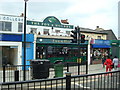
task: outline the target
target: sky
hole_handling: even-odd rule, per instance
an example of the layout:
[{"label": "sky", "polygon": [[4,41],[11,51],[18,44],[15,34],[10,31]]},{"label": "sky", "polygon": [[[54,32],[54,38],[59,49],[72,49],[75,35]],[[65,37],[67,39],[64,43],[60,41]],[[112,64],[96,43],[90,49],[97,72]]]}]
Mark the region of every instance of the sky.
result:
[{"label": "sky", "polygon": [[[95,29],[97,25],[98,26],[106,30],[112,29],[116,36],[117,38],[118,36],[118,1],[120,0],[28,0],[27,3],[27,18],[29,19],[33,19],[42,22],[46,17],[50,16],[54,16],[60,20],[64,19],[68,19],[68,22],[72,25],[79,26],[85,28]],[[0,0],[0,14],[14,15],[18,15],[17,16],[24,12],[24,0]]]}]

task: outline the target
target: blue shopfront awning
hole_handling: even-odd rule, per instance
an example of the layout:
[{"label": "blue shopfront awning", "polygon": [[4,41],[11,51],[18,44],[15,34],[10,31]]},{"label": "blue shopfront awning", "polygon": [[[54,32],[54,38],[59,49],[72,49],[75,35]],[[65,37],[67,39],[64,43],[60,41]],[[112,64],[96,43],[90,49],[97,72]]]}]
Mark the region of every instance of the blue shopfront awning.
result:
[{"label": "blue shopfront awning", "polygon": [[111,45],[92,45],[92,48],[111,48]]}]

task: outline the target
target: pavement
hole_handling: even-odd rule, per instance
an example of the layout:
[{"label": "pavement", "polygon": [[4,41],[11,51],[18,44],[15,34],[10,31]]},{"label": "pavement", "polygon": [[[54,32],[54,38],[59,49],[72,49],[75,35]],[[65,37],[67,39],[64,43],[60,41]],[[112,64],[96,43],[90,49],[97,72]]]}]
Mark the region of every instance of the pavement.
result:
[{"label": "pavement", "polygon": [[99,73],[106,72],[105,66],[104,69],[102,65],[103,64],[91,64],[93,65],[88,65],[88,74]]},{"label": "pavement", "polygon": [[[94,73],[102,73],[102,72],[106,72],[105,67],[103,69],[102,64],[92,64],[92,65],[88,65],[88,74],[94,74]],[[78,67],[76,66],[76,67],[71,67],[69,68],[70,69],[70,71],[73,71],[71,72],[72,73],[72,75],[78,75],[78,71],[77,70],[78,70]],[[50,72],[50,74],[49,74],[49,78],[54,78],[55,75],[54,69],[52,68],[50,70],[53,70]],[[28,75],[27,75],[28,77],[27,77],[27,80],[31,80],[31,74],[29,74],[29,71],[27,72]],[[2,74],[4,72],[0,71],[0,81],[4,80],[2,79],[3,77],[2,77],[3,75]],[[87,71],[85,69],[86,66],[84,65],[82,66],[82,69],[84,69],[83,71]],[[67,76],[65,75],[66,70],[63,72],[63,76]],[[13,80],[14,81],[14,78],[12,78],[10,80]],[[9,72],[14,72],[14,70]],[[83,72],[84,75],[86,72]],[[21,76],[23,72],[21,72]],[[6,74],[6,75],[9,75],[9,74]],[[14,75],[14,74],[11,74],[11,75]],[[6,73],[8,73],[7,71]],[[119,68],[120,71],[120,68]],[[82,74],[79,74],[82,75]],[[30,75],[30,76],[29,75]],[[7,76],[6,76],[7,77]],[[9,79],[9,78],[8,78]],[[8,81],[9,81],[9,80]]]},{"label": "pavement", "polygon": [[[105,66],[103,69],[102,64],[91,64],[93,65],[88,65],[88,74],[89,74],[99,73],[106,72]],[[77,68],[79,67],[75,66],[77,67],[72,67],[68,69],[73,72],[71,72],[72,74],[73,75],[77,75],[78,73]],[[49,78],[53,78],[55,73],[54,72],[50,72]],[[63,74],[64,78],[66,76],[65,73],[67,71],[64,71]],[[86,66],[84,65],[83,64],[82,69],[84,68],[84,70]],[[84,74],[86,74],[86,72],[83,73],[83,71],[81,75]],[[85,69],[84,71],[86,71]]]}]

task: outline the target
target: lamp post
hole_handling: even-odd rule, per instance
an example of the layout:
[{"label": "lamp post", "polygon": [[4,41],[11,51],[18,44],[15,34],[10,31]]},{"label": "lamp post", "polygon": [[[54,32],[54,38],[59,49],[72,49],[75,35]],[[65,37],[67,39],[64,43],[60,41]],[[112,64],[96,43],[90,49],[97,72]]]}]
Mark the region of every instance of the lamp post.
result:
[{"label": "lamp post", "polygon": [[26,13],[27,1],[29,0],[23,0],[25,1],[24,12],[24,63],[23,61],[24,65],[24,69],[23,74],[24,78],[23,78],[25,82],[26,78]]}]

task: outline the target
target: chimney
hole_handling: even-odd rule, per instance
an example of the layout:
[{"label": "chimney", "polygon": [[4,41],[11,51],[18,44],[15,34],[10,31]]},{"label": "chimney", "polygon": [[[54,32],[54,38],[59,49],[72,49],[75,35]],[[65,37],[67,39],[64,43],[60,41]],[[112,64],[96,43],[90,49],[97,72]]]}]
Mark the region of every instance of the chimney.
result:
[{"label": "chimney", "polygon": [[100,27],[98,26],[96,26],[96,29]]},{"label": "chimney", "polygon": [[20,17],[24,17],[24,13],[21,13]]},{"label": "chimney", "polygon": [[94,30],[99,30],[100,31],[105,29],[98,27],[100,26],[96,26],[96,29]]}]

